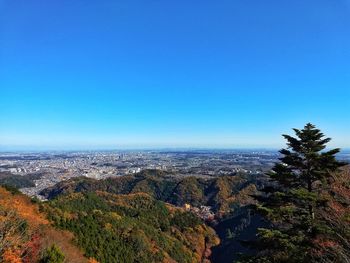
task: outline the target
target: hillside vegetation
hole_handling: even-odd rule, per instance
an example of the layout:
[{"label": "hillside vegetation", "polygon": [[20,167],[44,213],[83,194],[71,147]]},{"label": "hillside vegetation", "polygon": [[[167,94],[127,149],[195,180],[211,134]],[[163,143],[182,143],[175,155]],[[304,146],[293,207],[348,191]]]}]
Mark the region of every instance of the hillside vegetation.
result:
[{"label": "hillside vegetation", "polygon": [[29,174],[24,176],[20,175],[13,174],[9,172],[0,172],[0,185],[10,186],[18,188],[32,187],[36,187],[35,186],[34,180],[36,180],[40,178],[42,176],[39,174]]},{"label": "hillside vegetation", "polygon": [[[50,200],[40,204],[41,212],[38,205],[32,203],[30,199],[9,188],[12,193],[0,187],[0,253],[3,262],[61,262],[82,262],[86,261],[106,263],[113,262],[145,262],[184,263],[225,262],[269,263],[350,262],[350,167],[335,158],[340,149],[326,150],[326,144],[331,140],[312,124],[307,124],[302,130],[294,129],[296,137],[284,135],[288,146],[280,151],[280,160],[267,175],[258,177],[243,174],[218,177],[180,177],[156,170],[146,170],[136,174],[99,180],[83,177],[71,179],[44,190],[41,194]],[[208,211],[207,207],[197,208],[202,205],[211,207],[216,215],[215,221],[203,216],[200,211]],[[206,219],[217,232],[203,222],[198,216]],[[56,261],[50,261],[49,257],[54,257]],[[54,229],[51,222],[58,230]]]},{"label": "hillside vegetation", "polygon": [[37,204],[33,203],[31,199],[24,195],[19,193],[13,193],[0,186],[0,261],[5,263],[36,262],[54,262],[45,260],[45,254],[53,245],[70,262],[77,263],[89,262],[84,256],[80,249],[72,244],[73,235],[69,232],[57,230],[51,226],[46,218],[45,214],[41,213]]},{"label": "hillside vegetation", "polygon": [[210,179],[195,177],[176,177],[168,175],[164,172],[155,170],[145,170],[138,174],[119,177],[113,177],[102,180],[97,180],[84,177],[76,178],[58,184],[41,192],[46,198],[51,199],[59,195],[80,192],[87,192],[102,191],[117,194],[146,193],[158,200],[170,203],[176,206],[182,206],[186,203],[196,206],[204,205],[211,206],[214,212],[223,215],[228,213],[238,206],[254,203],[254,199],[250,196],[257,192],[255,178],[250,178],[244,175],[215,177]]},{"label": "hillside vegetation", "polygon": [[87,257],[94,257],[100,262],[178,262],[184,263],[189,262],[206,262],[206,258],[210,255],[210,248],[218,243],[214,230],[202,223],[198,217],[181,209],[167,205],[163,202],[156,200],[148,194],[142,193],[123,195],[117,195],[105,192],[98,191],[94,192],[75,193],[61,196],[44,205],[50,219],[60,228],[74,233],[76,244],[84,250]]}]

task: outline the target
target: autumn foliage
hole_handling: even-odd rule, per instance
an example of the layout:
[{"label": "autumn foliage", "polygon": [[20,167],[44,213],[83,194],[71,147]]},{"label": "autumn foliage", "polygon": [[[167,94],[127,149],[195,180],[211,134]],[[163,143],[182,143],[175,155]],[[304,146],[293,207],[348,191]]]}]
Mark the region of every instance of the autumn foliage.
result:
[{"label": "autumn foliage", "polygon": [[20,255],[21,253],[21,251],[19,250],[8,249],[6,250],[5,250],[2,256],[3,260],[4,263],[21,263],[23,262]]},{"label": "autumn foliage", "polygon": [[56,243],[62,251],[72,263],[88,262],[79,249],[72,244],[73,235],[53,228],[49,223],[44,214],[40,212],[39,206],[31,201],[31,199],[24,195],[19,193],[12,193],[0,186],[0,262],[9,263],[30,263],[39,262],[45,249]]}]

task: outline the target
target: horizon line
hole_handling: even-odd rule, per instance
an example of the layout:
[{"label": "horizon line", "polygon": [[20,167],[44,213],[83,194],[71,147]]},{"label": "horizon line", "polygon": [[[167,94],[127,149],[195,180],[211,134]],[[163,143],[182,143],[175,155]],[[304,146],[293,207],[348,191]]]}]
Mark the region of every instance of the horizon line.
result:
[{"label": "horizon line", "polygon": [[[42,149],[36,148],[20,148],[16,149],[14,148],[2,149],[2,146],[0,146],[0,153],[21,153],[44,152],[105,152],[130,151],[128,152],[137,151],[211,151],[271,151],[278,151],[286,147],[189,147],[133,147],[117,148],[119,147],[113,148],[70,148],[40,148]],[[341,152],[350,152],[349,146],[344,148],[340,148]],[[336,147],[328,147],[331,148],[338,148]]]}]

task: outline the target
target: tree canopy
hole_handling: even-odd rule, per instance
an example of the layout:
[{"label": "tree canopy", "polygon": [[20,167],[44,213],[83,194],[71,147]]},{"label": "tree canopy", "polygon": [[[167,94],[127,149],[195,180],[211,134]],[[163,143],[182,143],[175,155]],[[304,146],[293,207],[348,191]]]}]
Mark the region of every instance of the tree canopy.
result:
[{"label": "tree canopy", "polygon": [[[271,223],[271,227],[259,229],[259,241],[255,243],[258,253],[254,260],[256,262],[306,262],[323,260],[320,262],[343,262],[344,258],[340,252],[341,248],[334,228],[323,217],[331,198],[330,192],[331,186],[335,179],[335,175],[345,163],[337,161],[336,155],[341,149],[326,150],[327,143],[331,140],[312,124],[308,123],[301,129],[293,129],[296,136],[283,135],[287,142],[287,148],[280,150],[281,155],[280,160],[268,174],[270,182],[263,190],[263,195],[257,197],[261,204],[257,206],[259,212],[263,214]],[[326,251],[317,244],[316,240],[321,240],[329,242],[337,242],[337,251]]]}]

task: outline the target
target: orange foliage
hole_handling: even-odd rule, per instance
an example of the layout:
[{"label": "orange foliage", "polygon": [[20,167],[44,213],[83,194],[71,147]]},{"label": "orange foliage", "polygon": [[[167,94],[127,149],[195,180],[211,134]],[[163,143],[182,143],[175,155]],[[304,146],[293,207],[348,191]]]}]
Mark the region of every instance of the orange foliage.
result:
[{"label": "orange foliage", "polygon": [[92,258],[89,258],[89,259],[88,263],[99,263],[96,259]]},{"label": "orange foliage", "polygon": [[19,216],[26,220],[29,224],[31,226],[35,228],[40,225],[43,224],[48,224],[48,220],[39,212],[39,207],[33,204],[32,204],[29,198],[23,195],[13,195],[2,187],[0,187],[0,205],[8,209],[15,209]]},{"label": "orange foliage", "polygon": [[350,179],[350,171],[349,167],[345,167],[342,173],[335,175],[335,182],[331,184],[331,189],[334,195],[329,203],[329,208],[332,210],[331,213],[334,217],[338,217],[339,218],[344,216],[345,215],[350,213],[350,208],[348,204],[350,203],[350,187],[349,183]]},{"label": "orange foliage", "polygon": [[34,234],[31,238],[29,242],[25,245],[26,249],[24,259],[23,257],[23,262],[26,263],[36,262],[39,260],[39,256],[41,248],[41,238],[38,234]]},{"label": "orange foliage", "polygon": [[22,263],[22,260],[20,256],[20,251],[18,250],[10,250],[12,249],[4,251],[3,255],[2,255],[4,263]]},{"label": "orange foliage", "polygon": [[[40,252],[47,247],[51,246],[53,244],[57,244],[62,250],[62,251],[66,256],[70,263],[84,263],[89,261],[84,257],[82,251],[72,244],[73,234],[69,232],[57,230],[50,225],[44,214],[39,211],[39,206],[31,202],[31,199],[24,195],[18,194],[13,195],[4,188],[0,187],[0,206],[9,211],[14,211],[19,217],[27,222],[28,226],[28,234],[32,237],[28,242],[24,242],[15,245],[20,248],[18,251],[10,250],[6,251],[3,256],[4,260],[3,263],[25,263],[38,262]],[[6,219],[0,218],[0,221]],[[22,255],[24,259],[20,259]]]}]

